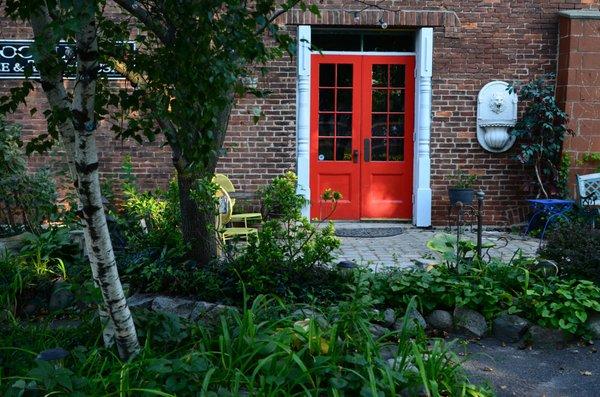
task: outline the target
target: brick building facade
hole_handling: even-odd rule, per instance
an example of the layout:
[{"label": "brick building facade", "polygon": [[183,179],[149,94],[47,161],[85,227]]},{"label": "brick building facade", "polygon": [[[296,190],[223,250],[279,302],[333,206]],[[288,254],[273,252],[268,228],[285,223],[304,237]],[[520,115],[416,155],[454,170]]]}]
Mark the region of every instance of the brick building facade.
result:
[{"label": "brick building facade", "polygon": [[[477,96],[480,89],[490,81],[527,81],[543,73],[570,70],[569,76],[559,82],[559,94],[571,101],[570,91],[560,88],[565,80],[568,86],[579,65],[572,62],[564,67],[557,64],[559,49],[559,15],[561,11],[598,9],[600,0],[545,0],[523,1],[480,0],[454,1],[386,1],[377,9],[366,9],[358,2],[346,0],[320,2],[321,17],[294,10],[280,19],[295,36],[298,31],[327,33],[327,29],[344,29],[349,32],[409,32],[416,43],[413,50],[396,55],[416,58],[416,85],[410,93],[406,82],[404,104],[416,100],[413,125],[405,125],[405,139],[409,139],[413,128],[429,128],[427,142],[416,132],[411,156],[422,156],[429,164],[415,162],[407,185],[413,195],[422,194],[411,207],[409,218],[421,226],[445,223],[448,205],[447,193],[448,175],[459,169],[478,174],[480,187],[486,192],[486,224],[505,225],[521,221],[526,209],[524,204],[526,172],[515,159],[514,149],[501,153],[490,153],[479,145],[476,134]],[[305,175],[306,189],[314,186],[310,180],[317,158],[302,163],[302,150],[309,148],[311,157],[316,143],[297,140],[303,110],[313,120],[315,115],[297,106],[302,99],[298,89],[301,72],[297,60],[289,57],[270,63],[268,75],[259,77],[258,86],[272,91],[265,99],[241,98],[231,117],[226,143],[227,155],[220,161],[219,169],[228,175],[241,190],[254,191],[285,170],[295,170]],[[118,178],[124,155],[131,155],[138,180],[146,187],[164,186],[172,172],[169,149],[157,143],[140,145],[113,140],[105,124],[98,133],[101,169],[103,177]],[[582,63],[597,76],[600,71],[597,49],[599,40],[597,28],[590,28],[590,40],[581,40],[566,49],[563,45],[567,33],[561,35],[561,53],[573,51],[576,45],[589,46],[596,54]],[[598,121],[597,114],[578,121],[581,114],[564,102],[574,119],[578,131],[597,147]],[[419,76],[425,51],[431,51],[431,108],[420,107],[419,91],[428,77]],[[41,111],[32,116],[24,109],[12,118],[22,124],[26,137],[46,129]],[[30,29],[0,18],[0,39],[21,39],[31,37]],[[30,106],[45,107],[44,95],[38,90],[31,99]],[[252,110],[259,106],[266,115],[257,125],[252,122]],[[0,80],[0,95],[20,82],[11,80]],[[599,102],[597,90],[584,99],[581,95],[578,100]],[[38,156],[31,160],[33,167],[46,163],[46,157]],[[419,215],[423,221],[416,221],[416,211],[429,211],[429,215]],[[307,84],[319,85],[305,76]],[[360,156],[364,149],[359,141]],[[589,149],[577,146],[581,152]],[[431,126],[423,125],[428,119]]]}]

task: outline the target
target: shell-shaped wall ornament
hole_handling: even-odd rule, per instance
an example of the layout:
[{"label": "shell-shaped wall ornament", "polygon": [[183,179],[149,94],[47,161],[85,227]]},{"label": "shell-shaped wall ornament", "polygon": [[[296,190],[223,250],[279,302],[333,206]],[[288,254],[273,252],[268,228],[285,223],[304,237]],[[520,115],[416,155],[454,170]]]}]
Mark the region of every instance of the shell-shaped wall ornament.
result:
[{"label": "shell-shaped wall ornament", "polygon": [[484,86],[480,91],[478,97],[477,120],[477,137],[478,141],[483,148],[489,152],[500,153],[508,150],[514,145],[515,137],[509,134],[509,130],[516,124],[517,118],[517,112],[518,98],[515,92],[510,93],[507,89],[508,83],[501,81],[492,81]]}]

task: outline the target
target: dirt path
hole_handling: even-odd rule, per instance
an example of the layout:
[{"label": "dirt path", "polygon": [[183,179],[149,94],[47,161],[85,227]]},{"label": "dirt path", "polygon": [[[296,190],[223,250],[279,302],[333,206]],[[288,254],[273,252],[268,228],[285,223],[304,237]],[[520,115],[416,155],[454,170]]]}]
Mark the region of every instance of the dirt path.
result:
[{"label": "dirt path", "polygon": [[540,396],[551,397],[560,396],[593,397],[600,396],[600,352],[596,352],[600,341],[596,341],[596,345],[583,346],[571,345],[561,349],[552,347],[528,349],[519,349],[518,344],[509,344],[505,346],[499,341],[493,338],[487,338],[477,342],[470,342],[467,346],[457,349],[465,352],[464,356],[469,359],[463,365],[473,383],[489,383],[499,396]]}]

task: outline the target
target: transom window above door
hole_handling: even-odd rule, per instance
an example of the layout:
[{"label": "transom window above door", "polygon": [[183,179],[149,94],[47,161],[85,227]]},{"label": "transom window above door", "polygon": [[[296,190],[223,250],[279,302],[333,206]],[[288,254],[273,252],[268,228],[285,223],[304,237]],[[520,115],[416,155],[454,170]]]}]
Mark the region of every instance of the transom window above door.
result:
[{"label": "transom window above door", "polygon": [[414,32],[410,31],[385,31],[381,29],[375,30],[356,30],[334,29],[314,29],[312,33],[312,49],[315,51],[336,51],[359,52],[415,52],[415,39]]}]

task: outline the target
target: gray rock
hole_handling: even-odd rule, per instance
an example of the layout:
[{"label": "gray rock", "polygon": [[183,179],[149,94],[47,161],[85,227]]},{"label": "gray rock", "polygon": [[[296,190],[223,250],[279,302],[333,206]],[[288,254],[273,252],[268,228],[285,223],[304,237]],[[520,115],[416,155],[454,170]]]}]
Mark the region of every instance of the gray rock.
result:
[{"label": "gray rock", "polygon": [[421,384],[415,384],[413,385],[401,390],[399,396],[404,397],[429,397],[430,395],[427,391],[427,389]]},{"label": "gray rock", "polygon": [[587,328],[590,332],[592,337],[595,339],[600,339],[600,313],[596,313],[591,315],[588,319],[586,323]]},{"label": "gray rock", "polygon": [[304,307],[295,310],[292,314],[292,318],[299,320],[314,319],[318,323],[319,327],[324,328],[328,328],[329,324],[325,317],[320,313],[314,310],[309,308]]},{"label": "gray rock", "polygon": [[398,346],[394,344],[385,344],[380,347],[379,352],[381,356],[381,358],[387,361],[387,360],[395,358],[398,353]]},{"label": "gray rock", "polygon": [[37,360],[46,361],[50,361],[61,360],[65,358],[69,355],[69,352],[62,348],[55,348],[51,349],[45,350],[39,353],[36,358]]},{"label": "gray rock", "polygon": [[38,297],[34,297],[24,305],[22,311],[25,316],[33,316],[35,315],[45,306],[46,302],[42,299]]},{"label": "gray rock", "polygon": [[[418,310],[414,309],[404,315],[408,318],[407,326],[407,330],[412,333],[416,331],[417,328],[426,329],[427,327],[427,323],[424,318]],[[396,321],[394,325],[394,330],[402,330],[403,325],[404,321],[404,316]]]},{"label": "gray rock", "polygon": [[[400,370],[401,359],[391,358],[390,358],[386,360],[387,365],[397,371]],[[413,364],[409,362],[404,364],[404,366],[403,370],[409,372],[416,374],[420,373],[419,372],[418,368]]]},{"label": "gray rock", "polygon": [[454,323],[456,328],[461,331],[465,331],[479,338],[483,337],[487,330],[487,324],[484,316],[477,312],[473,310],[457,307],[456,307],[453,314],[454,316]]},{"label": "gray rock", "polygon": [[158,311],[170,313],[177,315],[177,316],[185,319],[189,319],[196,305],[195,301],[184,299],[178,298],[174,298],[162,296],[158,296],[152,301],[151,308],[154,311]]},{"label": "gray rock", "polygon": [[71,241],[79,247],[80,252],[84,257],[88,255],[87,254],[85,247],[85,243],[84,232],[83,230],[71,230],[69,233]]},{"label": "gray rock", "polygon": [[434,259],[424,258],[417,258],[419,259],[414,259],[413,262],[416,266],[421,268],[426,269],[437,266],[439,263],[439,261]]},{"label": "gray rock", "polygon": [[369,329],[374,339],[378,339],[391,331],[387,328],[383,326],[376,324],[372,324]]},{"label": "gray rock", "polygon": [[435,329],[447,331],[451,330],[453,325],[453,318],[452,314],[447,311],[443,310],[434,310],[427,318],[426,320],[428,324]]},{"label": "gray rock", "polygon": [[151,309],[154,299],[159,296],[155,294],[149,294],[145,293],[143,294],[135,294],[127,299],[127,304],[131,309],[136,308]]},{"label": "gray rock", "polygon": [[200,301],[198,301],[194,307],[190,315],[190,320],[195,321],[200,321],[206,325],[215,326],[219,326],[221,316],[226,316],[232,313],[237,310],[236,308],[229,306]]},{"label": "gray rock", "polygon": [[74,320],[66,319],[53,319],[49,325],[49,328],[53,330],[78,329],[76,328],[80,327],[82,322],[80,320],[72,319]]},{"label": "gray rock", "polygon": [[503,315],[496,318],[493,322],[492,328],[494,337],[505,342],[519,342],[526,333],[530,326],[530,323],[526,320],[516,315]]},{"label": "gray rock", "polygon": [[390,308],[389,308],[384,311],[384,322],[386,326],[391,327],[393,326],[396,320],[396,315],[394,310]]},{"label": "gray rock", "polygon": [[69,290],[69,284],[61,280],[55,282],[50,298],[48,307],[50,311],[54,311],[66,309],[68,307],[74,302],[75,298],[74,294]]},{"label": "gray rock", "polygon": [[546,328],[536,325],[532,325],[529,329],[527,333],[527,337],[531,342],[534,346],[549,345],[564,343],[566,340],[565,336],[562,330]]},{"label": "gray rock", "polygon": [[5,252],[9,251],[17,254],[23,245],[23,238],[27,234],[23,233],[21,234],[8,237],[0,238],[0,257],[2,257]]}]

